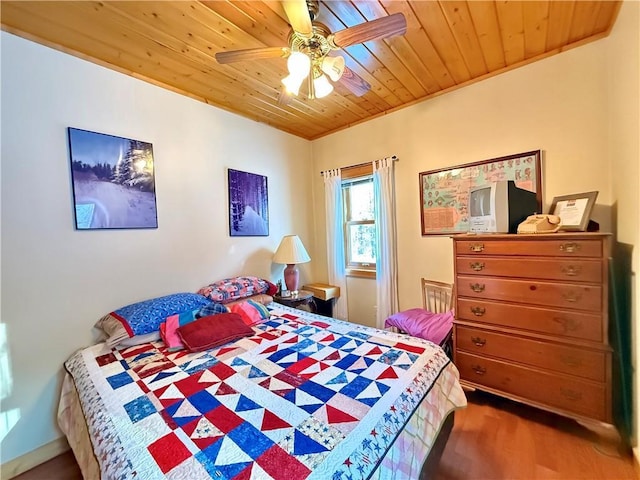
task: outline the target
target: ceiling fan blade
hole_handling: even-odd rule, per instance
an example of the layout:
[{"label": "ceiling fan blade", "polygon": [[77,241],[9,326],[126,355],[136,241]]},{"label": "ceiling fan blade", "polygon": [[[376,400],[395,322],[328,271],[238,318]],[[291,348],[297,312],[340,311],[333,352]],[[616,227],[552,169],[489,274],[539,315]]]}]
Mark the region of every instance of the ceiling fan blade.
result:
[{"label": "ceiling fan blade", "polygon": [[331,37],[330,41],[338,48],[343,48],[354,44],[366,42],[380,38],[383,38],[405,34],[407,26],[406,19],[402,13],[395,13],[395,14],[366,22],[335,32]]},{"label": "ceiling fan blade", "polygon": [[311,20],[308,9],[307,4],[305,0],[289,0],[283,2],[283,7],[291,26],[295,32],[304,37],[311,38],[313,33]]},{"label": "ceiling fan blade", "polygon": [[339,81],[343,85],[356,96],[360,97],[364,95],[371,89],[371,85],[367,82],[364,79],[347,67],[345,67],[344,71]]},{"label": "ceiling fan blade", "polygon": [[289,55],[290,51],[289,47],[263,47],[259,48],[247,49],[228,51],[216,52],[215,57],[218,63],[224,64],[242,61],[262,59],[281,57],[285,57]]}]

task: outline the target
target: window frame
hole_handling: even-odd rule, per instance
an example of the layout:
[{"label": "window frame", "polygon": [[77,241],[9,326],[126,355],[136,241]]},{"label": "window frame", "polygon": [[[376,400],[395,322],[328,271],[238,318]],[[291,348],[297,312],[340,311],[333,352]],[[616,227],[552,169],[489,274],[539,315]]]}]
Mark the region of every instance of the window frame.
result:
[{"label": "window frame", "polygon": [[350,258],[349,239],[349,227],[353,225],[372,225],[376,227],[375,219],[369,220],[348,221],[348,213],[350,208],[349,195],[345,191],[345,184],[351,184],[358,183],[358,180],[367,181],[367,177],[371,178],[372,183],[373,168],[371,164],[342,169],[341,174],[342,179],[343,211],[343,228],[345,259],[345,267],[347,276],[370,278],[376,278],[376,263],[352,262]]}]

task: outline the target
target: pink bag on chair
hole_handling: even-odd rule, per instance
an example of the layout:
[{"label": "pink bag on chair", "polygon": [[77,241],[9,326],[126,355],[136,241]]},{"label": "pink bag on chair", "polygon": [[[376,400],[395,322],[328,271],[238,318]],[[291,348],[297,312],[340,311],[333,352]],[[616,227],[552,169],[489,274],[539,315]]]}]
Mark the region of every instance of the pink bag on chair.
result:
[{"label": "pink bag on chair", "polygon": [[454,315],[452,310],[442,313],[433,313],[421,308],[413,308],[394,314],[385,320],[385,328],[394,327],[410,335],[428,340],[439,345],[446,338],[452,327]]}]

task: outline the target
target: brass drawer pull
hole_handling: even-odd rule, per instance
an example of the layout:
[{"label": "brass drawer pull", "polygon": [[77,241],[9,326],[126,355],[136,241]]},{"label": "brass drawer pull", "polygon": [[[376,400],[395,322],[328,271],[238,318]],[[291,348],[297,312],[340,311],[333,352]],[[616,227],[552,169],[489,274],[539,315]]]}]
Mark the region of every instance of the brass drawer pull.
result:
[{"label": "brass drawer pull", "polygon": [[470,250],[473,252],[482,252],[484,249],[484,244],[473,244],[471,245],[470,246]]},{"label": "brass drawer pull", "polygon": [[485,289],[485,285],[483,284],[476,283],[474,284],[470,284],[470,287],[474,292],[479,293],[484,291]]},{"label": "brass drawer pull", "polygon": [[478,375],[484,375],[486,372],[486,368],[484,368],[478,365],[476,365],[472,367],[472,370]]},{"label": "brass drawer pull", "polygon": [[561,252],[572,253],[576,252],[581,249],[580,244],[579,244],[575,242],[569,242],[567,243],[561,244],[559,248]]},{"label": "brass drawer pull", "polygon": [[562,297],[568,302],[574,303],[579,301],[581,298],[581,294],[579,293],[572,292],[569,292],[562,294]]},{"label": "brass drawer pull", "polygon": [[563,396],[572,401],[577,401],[582,399],[582,393],[570,389],[562,388],[561,387],[560,391]]},{"label": "brass drawer pull", "polygon": [[578,266],[568,265],[570,266],[563,267],[561,268],[561,272],[568,276],[578,276],[581,272],[581,268],[582,267]]},{"label": "brass drawer pull", "polygon": [[471,342],[472,340],[473,344],[479,347],[483,347],[486,343],[486,339],[478,337],[471,337]]},{"label": "brass drawer pull", "polygon": [[481,316],[485,314],[486,310],[484,307],[470,307],[471,312],[476,316]]},{"label": "brass drawer pull", "polygon": [[474,262],[469,264],[471,269],[475,271],[482,271],[485,266],[485,264],[481,262]]},{"label": "brass drawer pull", "polygon": [[561,317],[553,317],[553,321],[561,324],[563,328],[563,333],[568,333],[566,332],[578,330],[581,322],[574,319],[570,319]]}]

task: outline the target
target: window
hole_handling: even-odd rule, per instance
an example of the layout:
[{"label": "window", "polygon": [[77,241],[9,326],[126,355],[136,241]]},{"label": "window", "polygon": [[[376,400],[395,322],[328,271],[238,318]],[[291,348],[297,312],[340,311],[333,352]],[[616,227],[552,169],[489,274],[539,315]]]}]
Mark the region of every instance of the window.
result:
[{"label": "window", "polygon": [[342,187],[343,194],[345,251],[347,274],[355,276],[375,276],[376,264],[376,228],[374,216],[374,197],[373,180],[371,174],[354,178],[343,178]]}]

